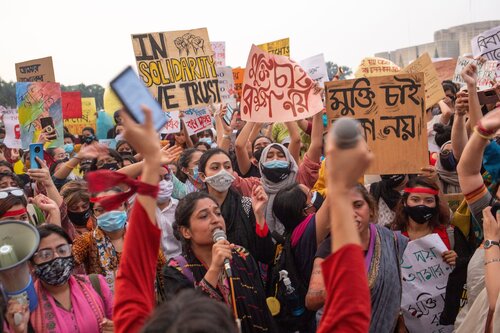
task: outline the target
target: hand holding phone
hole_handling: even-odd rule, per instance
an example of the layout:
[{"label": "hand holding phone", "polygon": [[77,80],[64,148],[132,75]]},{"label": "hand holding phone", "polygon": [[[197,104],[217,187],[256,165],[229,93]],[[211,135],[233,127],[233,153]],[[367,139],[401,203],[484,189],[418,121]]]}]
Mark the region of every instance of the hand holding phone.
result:
[{"label": "hand holding phone", "polygon": [[40,118],[40,122],[42,129],[42,131],[46,133],[47,135],[47,139],[49,140],[53,140],[57,139],[57,135],[52,117],[42,117],[44,118]]},{"label": "hand holding phone", "polygon": [[39,143],[32,143],[34,144],[30,144],[29,148],[30,156],[30,168],[33,169],[39,169],[41,168],[40,164],[35,160],[37,156],[40,160],[44,160],[44,155],[43,144]]}]

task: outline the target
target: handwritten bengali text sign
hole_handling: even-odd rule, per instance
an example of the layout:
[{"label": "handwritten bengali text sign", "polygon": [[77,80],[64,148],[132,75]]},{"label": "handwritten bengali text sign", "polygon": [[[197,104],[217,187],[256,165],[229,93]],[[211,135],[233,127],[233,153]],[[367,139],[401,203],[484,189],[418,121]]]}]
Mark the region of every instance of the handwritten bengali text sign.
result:
[{"label": "handwritten bengali text sign", "polygon": [[241,104],[241,118],[247,121],[263,123],[272,122],[287,122],[310,117],[323,110],[323,104],[320,92],[315,83],[297,63],[285,56],[272,55],[253,45],[249,55],[245,72]]},{"label": "handwritten bengali text sign", "polygon": [[207,107],[201,108],[193,108],[183,111],[184,115],[183,116],[183,122],[186,127],[187,131],[190,136],[198,133],[205,130],[213,127],[212,118],[209,111]]},{"label": "handwritten bengali text sign", "polygon": [[23,62],[17,63],[15,65],[17,82],[55,82],[55,78],[53,66],[52,57],[47,57],[45,58],[35,59]]},{"label": "handwritten bengali text sign", "polygon": [[496,77],[496,70],[498,62],[496,61],[481,61],[461,56],[458,58],[457,63],[453,77],[452,81],[461,85],[466,85],[465,81],[461,78],[461,73],[466,66],[470,63],[474,63],[477,67],[477,78],[476,87],[480,90],[488,89],[492,86],[491,81],[495,81]]},{"label": "handwritten bengali text sign", "polygon": [[424,77],[423,73],[415,73],[386,76],[327,82],[325,86],[327,116],[330,123],[341,117],[349,117],[357,119],[361,123],[363,132],[369,146],[374,153],[375,158],[366,174],[396,174],[419,173],[420,169],[429,163],[428,157],[427,138],[425,114],[425,104]]},{"label": "handwritten bengali text sign", "polygon": [[184,110],[209,104],[211,100],[216,103],[220,103],[220,97],[216,69],[207,29],[202,27],[200,29],[177,31],[148,33],[132,35],[132,40],[138,71],[144,83],[150,90],[165,111],[176,110]]}]

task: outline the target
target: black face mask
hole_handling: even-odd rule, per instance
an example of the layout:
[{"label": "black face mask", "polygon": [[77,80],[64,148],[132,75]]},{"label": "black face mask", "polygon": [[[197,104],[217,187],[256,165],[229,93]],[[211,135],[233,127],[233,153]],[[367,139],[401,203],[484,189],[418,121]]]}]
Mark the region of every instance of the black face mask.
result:
[{"label": "black face mask", "polygon": [[262,148],[260,148],[254,151],[252,155],[253,155],[253,157],[257,160],[255,161],[259,162],[264,148],[263,146]]},{"label": "black face mask", "polygon": [[322,205],[324,201],[324,199],[322,195],[318,192],[314,192],[312,200],[313,205],[316,209],[316,211],[318,211]]},{"label": "black face mask", "polygon": [[95,136],[91,135],[92,136],[84,137],[83,136],[82,141],[86,144],[90,144],[95,140]]},{"label": "black face mask", "polygon": [[90,207],[89,209],[83,212],[72,212],[68,210],[67,213],[70,220],[73,224],[79,227],[85,227],[89,218],[90,218],[91,212]]},{"label": "black face mask", "polygon": [[417,206],[406,206],[405,205],[404,210],[412,220],[419,224],[424,224],[430,221],[435,216],[437,212],[437,208],[435,207],[429,207],[425,205],[419,205]]},{"label": "black face mask", "polygon": [[105,163],[107,164],[103,164],[99,169],[100,170],[105,169],[113,171],[115,171],[119,169],[119,167],[117,163]]},{"label": "black face mask", "polygon": [[394,188],[402,184],[405,179],[406,175],[404,174],[396,174],[394,175],[383,175],[381,176],[382,180],[386,183],[389,188]]},{"label": "black face mask", "polygon": [[262,167],[262,172],[265,177],[270,181],[274,183],[278,183],[287,178],[291,171],[290,167],[284,168],[270,168]]},{"label": "black face mask", "polygon": [[440,162],[441,166],[446,170],[452,172],[456,171],[457,164],[453,154],[451,150],[444,150],[439,154]]}]

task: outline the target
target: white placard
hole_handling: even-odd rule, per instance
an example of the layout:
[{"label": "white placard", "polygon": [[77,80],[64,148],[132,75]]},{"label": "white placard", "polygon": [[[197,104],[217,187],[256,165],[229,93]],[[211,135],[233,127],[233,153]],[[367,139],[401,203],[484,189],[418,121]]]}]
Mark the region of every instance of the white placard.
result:
[{"label": "white placard", "polygon": [[325,82],[329,81],[328,76],[327,67],[324,58],[324,54],[319,54],[300,61],[300,65],[304,70],[312,79],[320,84],[322,87]]},{"label": "white placard", "polygon": [[213,127],[212,122],[212,118],[207,108],[203,107],[204,108],[191,108],[184,111],[183,122],[186,127],[187,131],[190,136],[198,133],[205,130]]},{"label": "white placard", "polygon": [[216,69],[218,78],[218,82],[220,95],[222,102],[230,105],[234,110],[237,106],[237,102],[235,96],[234,83],[232,69],[231,67],[217,67]]},{"label": "white placard", "polygon": [[496,77],[496,70],[498,62],[496,61],[490,61],[480,62],[480,61],[464,57],[458,57],[457,63],[454,75],[452,81],[461,85],[466,85],[465,81],[462,80],[461,74],[462,70],[470,63],[474,63],[477,67],[477,82],[476,84],[478,89],[481,90],[487,89],[492,87],[491,81],[495,81]]},{"label": "white placard", "polygon": [[17,109],[7,109],[0,105],[0,112],[3,116],[3,120],[5,128],[6,136],[5,134],[4,144],[9,148],[22,148],[21,133]]}]

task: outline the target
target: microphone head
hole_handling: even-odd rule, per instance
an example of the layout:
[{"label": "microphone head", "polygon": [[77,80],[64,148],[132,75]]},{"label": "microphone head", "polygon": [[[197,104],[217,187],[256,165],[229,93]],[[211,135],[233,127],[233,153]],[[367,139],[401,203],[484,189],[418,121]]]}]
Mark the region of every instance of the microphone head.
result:
[{"label": "microphone head", "polygon": [[213,231],[213,241],[214,243],[222,239],[224,240],[228,240],[227,239],[226,233],[222,229],[218,228]]},{"label": "microphone head", "polygon": [[337,120],[333,123],[331,131],[332,134],[335,139],[337,147],[343,149],[347,149],[355,147],[357,143],[361,138],[361,134],[359,126],[361,124],[356,120],[348,117],[344,117]]}]

